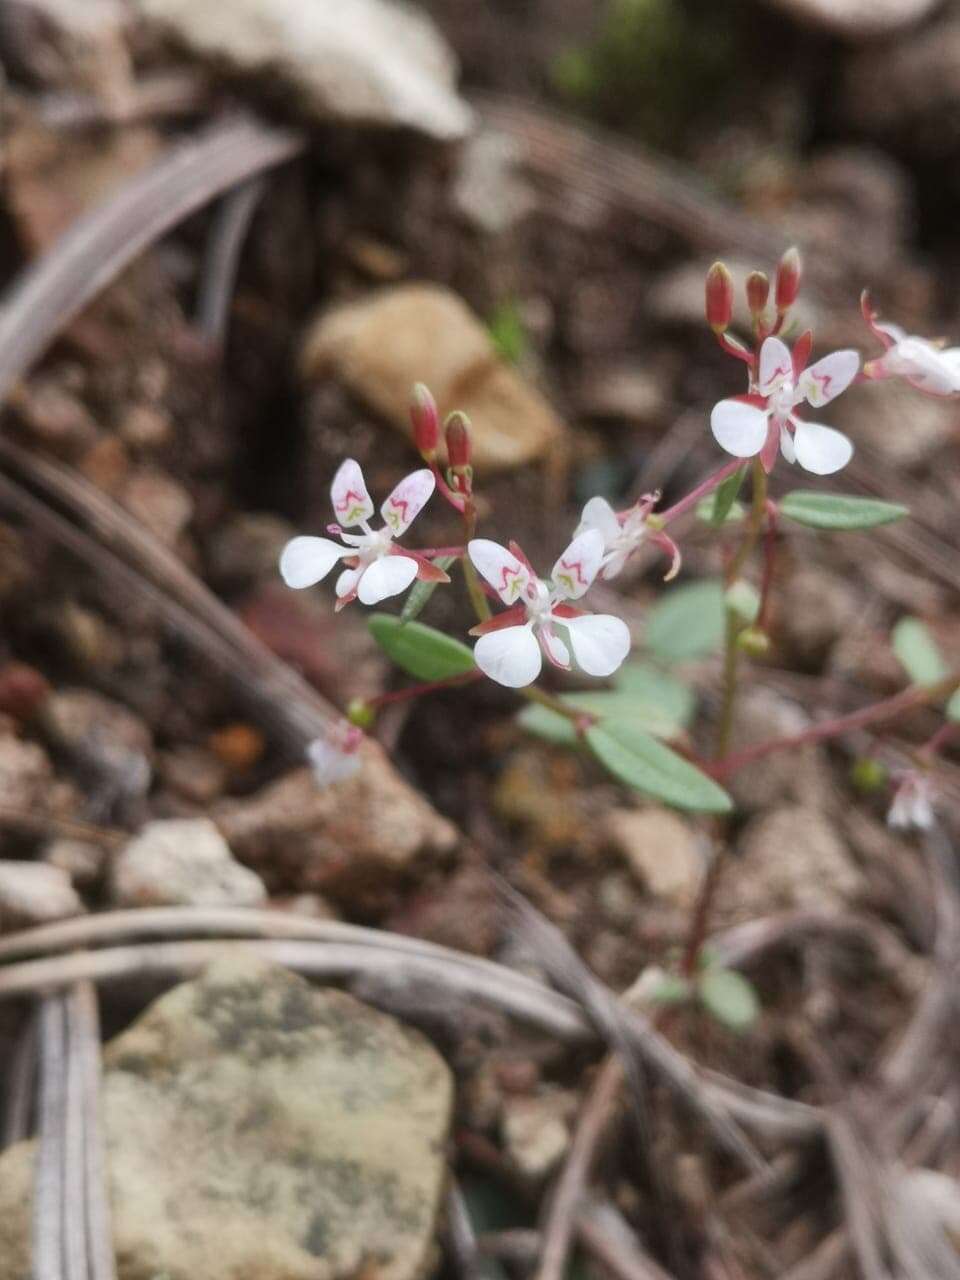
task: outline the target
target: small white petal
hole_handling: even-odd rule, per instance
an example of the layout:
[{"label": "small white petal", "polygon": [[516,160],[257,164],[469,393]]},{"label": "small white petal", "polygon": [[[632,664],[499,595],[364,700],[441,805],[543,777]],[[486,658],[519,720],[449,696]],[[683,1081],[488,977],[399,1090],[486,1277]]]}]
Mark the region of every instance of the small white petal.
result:
[{"label": "small white petal", "polygon": [[786,426],[781,426],[780,431],[780,446],[782,454],[787,461],[793,465],[796,461],[796,454],[793,437]]},{"label": "small white petal", "polygon": [[305,751],[318,786],[325,787],[347,779],[358,773],[361,767],[361,763],[358,753],[346,753],[332,741],[326,738],[318,738],[311,742]]},{"label": "small white petal", "polygon": [[538,638],[548,659],[556,666],[566,669],[570,667],[570,655],[566,645],[548,623],[538,629]]},{"label": "small white petal", "polygon": [[604,563],[600,575],[603,580],[609,581],[615,578],[623,569],[629,557],[630,553],[629,549],[613,552]]},{"label": "small white petal", "polygon": [[372,563],[364,570],[360,578],[357,589],[358,598],[364,605],[374,605],[385,599],[403,592],[416,578],[419,567],[417,561],[401,555],[385,555]]},{"label": "small white petal", "polygon": [[620,524],[615,511],[607,500],[599,496],[595,496],[586,503],[581,514],[581,519],[576,531],[577,535],[591,528],[598,529],[604,539],[605,546],[609,546],[618,536],[620,532]]},{"label": "small white petal", "polygon": [[586,674],[599,677],[609,676],[618,669],[629,653],[631,642],[629,629],[622,620],[612,615],[587,615],[581,617],[562,619],[567,629],[574,657],[578,665]]},{"label": "small white petal", "polygon": [[477,666],[490,678],[506,687],[521,688],[533,682],[540,673],[542,662],[540,647],[530,624],[491,632],[479,638],[474,649],[474,655]]},{"label": "small white petal", "polygon": [[782,340],[774,336],[770,336],[763,343],[760,352],[758,376],[758,388],[761,395],[769,396],[784,378],[793,378],[793,365],[790,351]]},{"label": "small white petal", "polygon": [[309,536],[298,536],[287,543],[282,552],[279,563],[280,571],[286,585],[299,589],[311,586],[322,580],[342,557],[351,554],[350,550],[328,539]]},{"label": "small white petal", "polygon": [[374,506],[367,490],[360,466],[354,459],[347,459],[342,463],[335,476],[331,488],[331,500],[337,520],[344,528],[357,525],[371,518],[374,512]]},{"label": "small white petal", "polygon": [[853,445],[843,433],[823,425],[795,419],[794,447],[797,461],[805,470],[818,475],[829,475],[841,470],[853,456]]},{"label": "small white petal", "polygon": [[897,343],[907,337],[906,331],[900,326],[890,322],[879,322],[875,321],[873,326],[875,330],[886,335],[893,343]]},{"label": "small white petal", "polygon": [[553,584],[566,599],[578,599],[589,589],[599,569],[604,550],[603,534],[593,527],[576,536],[556,562],[551,573]]},{"label": "small white petal", "polygon": [[358,568],[346,569],[339,575],[335,587],[336,595],[341,598],[350,594],[354,591],[358,583],[364,572],[364,567]]},{"label": "small white petal", "polygon": [[474,539],[468,545],[468,554],[475,567],[506,605],[516,603],[529,584],[531,575],[524,564],[512,553],[499,544],[487,539]]},{"label": "small white petal", "polygon": [[729,453],[736,457],[753,457],[761,451],[768,435],[768,413],[764,410],[739,400],[727,399],[715,405],[711,415],[711,429],[718,443]]},{"label": "small white petal", "polygon": [[916,387],[931,394],[945,396],[960,388],[960,362],[955,361],[955,351],[943,351],[924,339],[908,336],[886,355],[886,362],[890,371],[905,377]]},{"label": "small white petal", "polygon": [[425,468],[412,473],[399,482],[381,507],[380,513],[393,538],[401,536],[419,513],[434,492],[436,482],[433,473]]},{"label": "small white petal", "polygon": [[803,372],[799,380],[798,390],[803,398],[814,407],[819,407],[827,403],[843,392],[855,378],[860,366],[860,358],[858,352],[851,350],[841,350],[825,356]]}]

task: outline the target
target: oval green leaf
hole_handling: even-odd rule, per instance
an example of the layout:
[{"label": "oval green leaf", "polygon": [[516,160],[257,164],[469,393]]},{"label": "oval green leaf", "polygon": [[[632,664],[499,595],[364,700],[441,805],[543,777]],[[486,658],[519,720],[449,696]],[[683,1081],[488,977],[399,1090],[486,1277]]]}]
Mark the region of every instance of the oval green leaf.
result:
[{"label": "oval green leaf", "polygon": [[396,665],[419,680],[430,682],[465,675],[476,670],[472,650],[462,643],[424,624],[414,621],[404,623],[400,617],[382,613],[373,613],[369,619],[368,626],[375,640]]},{"label": "oval green leaf", "polygon": [[645,637],[646,647],[657,657],[667,663],[689,660],[716,652],[722,646],[725,627],[723,586],[719,580],[709,579],[675,588],[667,592],[648,615]]},{"label": "oval green leaf", "polygon": [[[694,697],[692,691],[680,681],[646,664],[632,662],[618,674],[615,689],[562,695],[561,700],[566,705],[586,711],[601,719],[617,719],[635,722],[656,737],[673,738],[688,724],[694,709]],[[575,746],[578,740],[575,728],[568,718],[539,704],[529,704],[518,714],[517,721],[526,731],[558,745]]]},{"label": "oval green leaf", "polygon": [[697,508],[697,517],[718,528],[730,519],[739,520],[745,515],[745,508],[736,502],[746,474],[746,467],[741,467],[721,483],[716,490],[701,501]]},{"label": "oval green leaf", "polygon": [[593,754],[612,775],[638,791],[678,808],[697,812],[728,813],[733,807],[731,799],[723,789],[694,766],[646,732],[633,724],[615,720],[609,720],[591,726],[584,735]]},{"label": "oval green leaf", "polygon": [[878,500],[811,491],[796,490],[790,493],[779,503],[779,510],[782,515],[804,525],[825,530],[852,531],[872,528],[896,521],[909,514],[908,507]]},{"label": "oval green leaf", "polygon": [[760,1010],[759,1002],[753,987],[743,976],[732,970],[721,968],[707,968],[698,979],[697,992],[703,1005],[717,1021],[734,1031],[743,1032],[755,1022]]},{"label": "oval green leaf", "polygon": [[923,685],[933,684],[947,675],[946,667],[936,642],[926,625],[917,618],[908,617],[900,620],[892,631],[892,643],[894,651],[913,683]]}]

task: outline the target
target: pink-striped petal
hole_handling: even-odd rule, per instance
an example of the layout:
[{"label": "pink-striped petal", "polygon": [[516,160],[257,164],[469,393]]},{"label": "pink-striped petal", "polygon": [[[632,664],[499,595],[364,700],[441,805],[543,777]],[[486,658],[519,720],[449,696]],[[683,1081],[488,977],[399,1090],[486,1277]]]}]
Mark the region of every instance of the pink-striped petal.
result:
[{"label": "pink-striped petal", "polygon": [[717,403],[711,414],[711,429],[716,440],[726,451],[736,457],[752,457],[759,454],[767,440],[768,430],[768,415],[766,411],[739,398],[731,398]]},{"label": "pink-striped petal", "polygon": [[497,593],[504,603],[510,605],[518,600],[532,581],[530,573],[524,564],[511,552],[499,544],[487,539],[474,539],[468,545],[468,553],[472,563],[480,574]]},{"label": "pink-striped petal", "polygon": [[478,640],[474,650],[475,661],[481,671],[496,682],[511,688],[525,687],[534,681],[540,673],[542,662],[540,647],[533,633],[532,626],[528,624],[492,632],[483,636]]},{"label": "pink-striped petal", "polygon": [[565,620],[573,655],[578,665],[586,674],[598,677],[607,677],[618,669],[629,653],[631,642],[629,629],[622,620],[612,615],[589,615]]},{"label": "pink-striped petal", "polygon": [[328,539],[309,536],[299,536],[288,542],[282,551],[279,564],[281,575],[287,586],[298,589],[309,587],[322,580],[340,559],[350,554],[350,550]]},{"label": "pink-striped petal", "polygon": [[346,459],[339,468],[331,485],[331,500],[338,522],[344,527],[348,528],[369,520],[374,515],[374,506],[366,487],[362,472],[358,463],[352,459]]},{"label": "pink-striped petal", "polygon": [[434,492],[436,482],[433,473],[425,468],[412,473],[399,482],[381,507],[380,512],[383,519],[394,538],[401,536],[421,510]]},{"label": "pink-striped petal", "polygon": [[802,373],[798,385],[798,392],[811,406],[818,407],[826,404],[845,390],[855,378],[860,366],[859,354],[853,350],[842,350],[830,354],[816,362]]},{"label": "pink-striped petal", "polygon": [[598,573],[604,552],[604,538],[599,529],[591,528],[576,536],[555,563],[551,576],[555,587],[566,599],[578,599],[587,591]]},{"label": "pink-striped petal", "polygon": [[364,570],[357,586],[357,596],[364,605],[374,605],[392,596],[399,594],[412,584],[417,575],[418,569],[417,561],[401,555],[386,555],[375,561]]},{"label": "pink-striped petal", "polygon": [[772,394],[782,380],[793,376],[793,363],[790,351],[782,340],[774,336],[770,336],[763,343],[760,351],[758,375],[758,391],[765,396]]}]

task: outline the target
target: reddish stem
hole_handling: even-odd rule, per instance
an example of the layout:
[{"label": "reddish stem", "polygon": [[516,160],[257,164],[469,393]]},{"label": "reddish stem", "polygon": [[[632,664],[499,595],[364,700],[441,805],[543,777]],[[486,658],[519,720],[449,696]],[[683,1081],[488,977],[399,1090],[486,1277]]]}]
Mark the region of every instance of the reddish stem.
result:
[{"label": "reddish stem", "polygon": [[463,546],[452,546],[448,547],[424,548],[418,549],[418,554],[426,558],[432,559],[447,556],[455,558],[459,558],[466,554],[466,548]]},{"label": "reddish stem", "polygon": [[407,701],[434,692],[457,687],[475,682],[482,678],[482,672],[476,670],[444,679],[422,683],[377,695],[365,700],[366,706],[375,709],[388,705]]},{"label": "reddish stem", "polygon": [[913,709],[936,701],[951,694],[960,684],[960,669],[956,669],[935,684],[911,687],[889,698],[847,715],[826,720],[796,734],[770,739],[702,766],[710,776],[722,780],[744,767],[777,751],[797,748],[828,739],[897,717]]},{"label": "reddish stem", "polygon": [[753,370],[754,364],[754,356],[748,349],[735,342],[728,339],[724,333],[718,332],[716,335],[718,343],[725,352],[741,360]]},{"label": "reddish stem", "polygon": [[766,506],[767,520],[763,543],[764,559],[761,587],[761,600],[756,625],[760,631],[767,632],[769,625],[769,617],[772,600],[772,588],[775,574],[778,525],[778,513],[776,505],[773,501],[767,499]]},{"label": "reddish stem", "polygon": [[452,507],[460,514],[464,515],[466,504],[466,499],[463,495],[455,493],[447,483],[435,461],[430,464],[439,492]]},{"label": "reddish stem", "polygon": [[725,464],[716,472],[696,487],[687,495],[672,506],[657,514],[657,519],[665,525],[687,511],[703,498],[717,488],[720,484],[741,467],[745,465],[745,459],[736,458]]}]

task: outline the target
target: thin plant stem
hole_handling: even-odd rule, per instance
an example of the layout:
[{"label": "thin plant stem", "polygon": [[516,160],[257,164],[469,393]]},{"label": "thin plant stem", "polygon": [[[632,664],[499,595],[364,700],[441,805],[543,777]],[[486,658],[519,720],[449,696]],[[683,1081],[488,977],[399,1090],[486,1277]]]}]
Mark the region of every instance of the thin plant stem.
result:
[{"label": "thin plant stem", "polygon": [[[474,612],[481,623],[491,618],[491,610],[474,565],[468,555],[464,555],[461,564],[467,589]],[[476,533],[477,516],[474,502],[470,497],[466,502],[463,511],[465,534],[465,545],[469,543]]]},{"label": "thin plant stem", "polygon": [[664,526],[693,507],[704,497],[710,494],[731,475],[735,473],[744,463],[742,459],[736,458],[725,464],[720,469],[698,485],[688,494],[672,506],[661,512],[657,513],[657,518]]},{"label": "thin plant stem", "polygon": [[374,710],[389,705],[405,702],[432,693],[476,682],[482,677],[482,672],[475,670],[450,677],[416,684],[370,697],[364,700],[364,706]]},{"label": "thin plant stem", "polygon": [[597,721],[598,717],[583,709],[566,704],[558,697],[549,693],[535,685],[529,685],[516,691],[527,700],[541,705],[571,721],[580,735],[588,728]]}]

